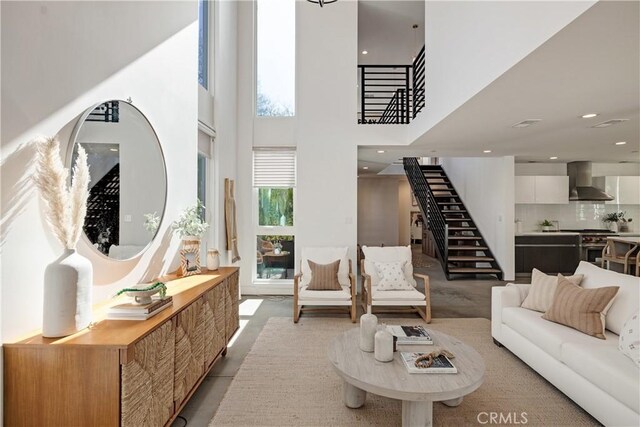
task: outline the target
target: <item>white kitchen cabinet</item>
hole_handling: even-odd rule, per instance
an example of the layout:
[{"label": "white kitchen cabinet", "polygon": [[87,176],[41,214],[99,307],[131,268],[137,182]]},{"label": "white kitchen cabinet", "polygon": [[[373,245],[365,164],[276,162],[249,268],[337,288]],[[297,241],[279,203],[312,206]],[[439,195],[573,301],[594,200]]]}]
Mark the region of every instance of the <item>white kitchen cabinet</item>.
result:
[{"label": "white kitchen cabinet", "polygon": [[569,204],[569,176],[535,176],[535,204]]},{"label": "white kitchen cabinet", "polygon": [[515,176],[515,204],[566,204],[570,201],[568,199],[569,191],[569,180],[568,176]]},{"label": "white kitchen cabinet", "polygon": [[605,191],[616,199],[604,203],[608,204],[633,204],[637,205],[640,204],[640,176],[607,176],[605,179]]},{"label": "white kitchen cabinet", "polygon": [[515,176],[515,204],[530,204],[535,203],[535,176]]}]

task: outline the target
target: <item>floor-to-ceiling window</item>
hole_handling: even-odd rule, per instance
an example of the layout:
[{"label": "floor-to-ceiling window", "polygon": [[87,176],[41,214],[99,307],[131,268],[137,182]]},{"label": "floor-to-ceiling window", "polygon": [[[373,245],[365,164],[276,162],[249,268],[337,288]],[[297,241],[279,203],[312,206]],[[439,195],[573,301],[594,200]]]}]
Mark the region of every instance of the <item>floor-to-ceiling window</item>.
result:
[{"label": "floor-to-ceiling window", "polygon": [[295,195],[296,173],[296,158],[295,151],[288,149],[271,149],[254,150],[254,219],[256,234],[256,244],[254,281],[259,284],[280,284],[289,282],[293,279],[295,267]]},{"label": "floor-to-ceiling window", "polygon": [[256,116],[285,117],[295,115],[295,0],[257,0],[256,13],[256,61],[257,65],[256,80]]}]

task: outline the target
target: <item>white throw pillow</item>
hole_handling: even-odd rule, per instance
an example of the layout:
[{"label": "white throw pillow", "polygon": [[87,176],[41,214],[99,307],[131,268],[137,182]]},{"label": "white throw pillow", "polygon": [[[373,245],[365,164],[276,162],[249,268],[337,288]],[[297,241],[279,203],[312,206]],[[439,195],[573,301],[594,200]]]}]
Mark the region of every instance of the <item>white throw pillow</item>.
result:
[{"label": "white throw pillow", "polygon": [[640,312],[630,317],[625,323],[619,337],[619,345],[618,347],[621,352],[628,357],[640,368]]},{"label": "white throw pillow", "polygon": [[392,247],[388,246],[382,247],[375,247],[363,246],[362,250],[365,257],[364,262],[365,272],[370,275],[372,288],[377,288],[380,279],[373,262],[405,262],[403,269],[404,271],[406,280],[415,287],[417,284],[413,276],[412,256],[411,247],[409,244],[408,246],[402,246]]},{"label": "white throw pillow", "polygon": [[407,281],[404,270],[405,261],[399,261],[395,262],[373,262],[380,280],[377,285],[377,289],[381,291],[406,290],[412,290],[413,288],[411,284]]},{"label": "white throw pillow", "polygon": [[[557,286],[559,277],[546,274],[535,268],[532,271],[531,287],[527,296],[524,300],[521,306],[524,308],[541,312],[546,312],[551,307]],[[576,285],[580,285],[584,275],[579,275],[565,276],[565,278]]]}]

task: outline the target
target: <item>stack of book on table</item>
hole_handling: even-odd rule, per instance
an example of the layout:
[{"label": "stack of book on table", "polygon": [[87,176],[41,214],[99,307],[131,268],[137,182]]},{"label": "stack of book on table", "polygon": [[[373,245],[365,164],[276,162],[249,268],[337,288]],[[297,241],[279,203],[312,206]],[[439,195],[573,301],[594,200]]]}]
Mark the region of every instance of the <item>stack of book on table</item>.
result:
[{"label": "stack of book on table", "polygon": [[162,299],[154,299],[151,303],[147,304],[126,303],[110,307],[107,313],[107,319],[114,320],[144,320],[149,319],[163,310],[172,306],[172,297],[168,296]]},{"label": "stack of book on table", "polygon": [[432,345],[433,341],[427,330],[422,325],[412,326],[389,325],[388,328],[389,332],[397,338],[397,345]]}]

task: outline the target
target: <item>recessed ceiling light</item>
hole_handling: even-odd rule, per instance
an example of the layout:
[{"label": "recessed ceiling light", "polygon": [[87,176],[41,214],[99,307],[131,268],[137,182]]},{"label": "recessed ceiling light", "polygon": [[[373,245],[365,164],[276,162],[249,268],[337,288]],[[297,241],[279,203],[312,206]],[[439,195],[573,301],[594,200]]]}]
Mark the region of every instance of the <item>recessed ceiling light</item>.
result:
[{"label": "recessed ceiling light", "polygon": [[118,149],[116,148],[110,148],[110,151],[114,152],[118,152]]},{"label": "recessed ceiling light", "polygon": [[367,50],[363,50],[362,53],[363,55],[367,55],[368,53],[368,51]]},{"label": "recessed ceiling light", "polygon": [[598,114],[596,113],[587,113],[589,114],[585,114],[581,116],[581,117],[585,119],[592,118],[598,116]]},{"label": "recessed ceiling light", "polygon": [[383,150],[377,150],[377,153],[382,154],[386,152]]},{"label": "recessed ceiling light", "polygon": [[625,145],[626,143],[626,141],[619,141],[621,142],[616,142],[615,145]]},{"label": "recessed ceiling light", "polygon": [[548,159],[552,160],[556,160],[559,158],[557,156],[553,156]]},{"label": "recessed ceiling light", "polygon": [[493,151],[489,150],[484,150],[483,153],[490,153]]},{"label": "recessed ceiling light", "polygon": [[368,170],[370,168],[368,166],[364,166],[363,168],[364,170]]}]

